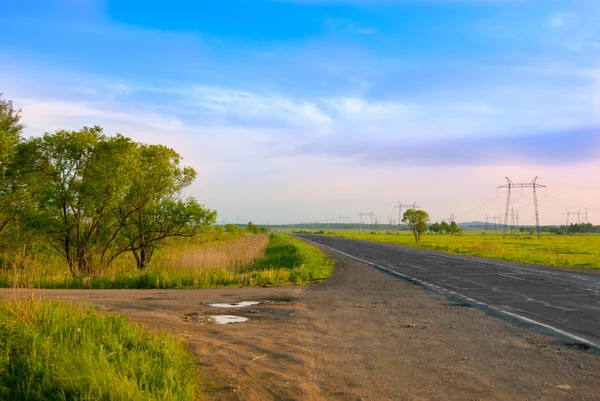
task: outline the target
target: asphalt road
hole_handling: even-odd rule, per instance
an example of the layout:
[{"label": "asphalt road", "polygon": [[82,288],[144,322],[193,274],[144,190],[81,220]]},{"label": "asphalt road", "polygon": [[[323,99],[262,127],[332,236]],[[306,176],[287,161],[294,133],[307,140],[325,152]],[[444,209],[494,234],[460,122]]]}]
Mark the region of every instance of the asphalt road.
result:
[{"label": "asphalt road", "polygon": [[581,339],[600,348],[600,277],[564,272],[497,261],[458,256],[420,249],[363,241],[321,236],[300,236],[304,238],[365,262],[409,280],[413,281],[449,296],[465,300],[474,305],[490,309],[512,320],[518,320],[525,325],[530,324],[544,332],[573,340]]}]

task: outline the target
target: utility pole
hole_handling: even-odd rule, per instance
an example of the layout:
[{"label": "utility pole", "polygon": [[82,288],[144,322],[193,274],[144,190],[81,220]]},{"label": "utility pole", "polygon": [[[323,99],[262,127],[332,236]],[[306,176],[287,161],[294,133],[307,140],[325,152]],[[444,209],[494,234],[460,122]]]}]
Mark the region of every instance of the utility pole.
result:
[{"label": "utility pole", "polygon": [[515,216],[515,212],[513,207],[511,210],[511,225],[510,231],[514,236],[514,232]]},{"label": "utility pole", "polygon": [[590,235],[589,223],[588,218],[588,211],[586,207],[585,212],[585,225],[586,235]]},{"label": "utility pole", "polygon": [[538,237],[541,238],[539,223],[539,215],[537,195],[537,188],[548,188],[543,185],[537,184],[538,177],[535,177],[531,182],[527,183],[515,183],[506,176],[507,184],[497,187],[498,189],[503,188],[507,188],[506,207],[505,211],[504,228],[503,237],[505,237],[506,233],[510,203],[511,192],[513,188],[533,188],[534,209],[535,213],[536,229]]},{"label": "utility pole", "polygon": [[398,233],[400,230],[400,226],[402,219],[402,209],[403,207],[415,209],[420,208],[420,206],[416,205],[416,200],[412,205],[408,204],[404,204],[403,205],[401,201],[397,201],[398,205],[394,206],[394,208],[398,208],[398,222],[397,229]]},{"label": "utility pole", "polygon": [[487,214],[486,213],[486,219],[485,230],[486,234],[488,230],[488,222],[489,218]]},{"label": "utility pole", "polygon": [[516,228],[515,232],[518,236],[519,230],[519,212],[517,208],[516,213]]},{"label": "utility pole", "polygon": [[569,222],[570,212],[568,209],[566,213],[564,213],[562,214],[567,216],[566,220],[566,224],[567,228],[569,226]]},{"label": "utility pole", "polygon": [[371,230],[373,231],[373,219],[375,215],[374,215],[372,211],[367,215],[370,217]]},{"label": "utility pole", "polygon": [[360,218],[360,221],[359,232],[362,232],[363,230],[363,216],[367,214],[365,213],[363,213],[362,210],[359,214]]}]

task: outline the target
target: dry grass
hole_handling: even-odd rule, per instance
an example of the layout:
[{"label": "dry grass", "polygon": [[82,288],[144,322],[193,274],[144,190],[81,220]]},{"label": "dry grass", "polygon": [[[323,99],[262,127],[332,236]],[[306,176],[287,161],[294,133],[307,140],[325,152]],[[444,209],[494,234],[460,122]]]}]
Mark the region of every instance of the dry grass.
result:
[{"label": "dry grass", "polygon": [[191,269],[202,270],[216,268],[223,268],[232,271],[238,271],[247,267],[256,259],[264,257],[266,247],[269,242],[269,234],[245,236],[237,240],[224,242],[220,241],[214,241],[195,246],[190,246],[190,244],[175,244],[164,248],[154,262],[155,269],[162,270]]}]

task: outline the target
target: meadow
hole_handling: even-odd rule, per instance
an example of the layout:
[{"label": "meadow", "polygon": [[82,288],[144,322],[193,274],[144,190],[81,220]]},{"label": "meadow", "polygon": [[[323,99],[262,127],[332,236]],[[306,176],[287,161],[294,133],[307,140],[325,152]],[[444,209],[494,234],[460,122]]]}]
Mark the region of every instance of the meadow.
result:
[{"label": "meadow", "polygon": [[158,251],[152,264],[145,270],[138,270],[131,255],[125,255],[114,263],[108,271],[101,275],[92,276],[72,275],[65,265],[64,260],[57,255],[47,252],[40,253],[19,264],[0,270],[0,287],[11,288],[102,289],[129,289],[158,288],[163,289],[190,288],[230,287],[298,284],[325,279],[330,275],[333,269],[333,263],[316,248],[291,237],[275,234],[245,234],[229,238],[217,240],[178,239],[168,243]]},{"label": "meadow", "polygon": [[450,253],[517,262],[567,268],[600,269],[600,235],[544,235],[539,239],[533,235],[508,236],[503,239],[501,235],[489,234],[483,234],[479,231],[466,231],[459,235],[424,234],[419,244],[415,244],[414,238],[410,232],[403,231],[399,233],[385,232],[369,232],[335,231],[324,234],[339,237],[372,241],[431,249]]},{"label": "meadow", "polygon": [[87,307],[32,299],[0,303],[0,399],[45,400],[194,400],[200,397],[198,386],[199,374],[196,362],[184,342],[164,333],[151,334],[119,315],[104,316]]}]

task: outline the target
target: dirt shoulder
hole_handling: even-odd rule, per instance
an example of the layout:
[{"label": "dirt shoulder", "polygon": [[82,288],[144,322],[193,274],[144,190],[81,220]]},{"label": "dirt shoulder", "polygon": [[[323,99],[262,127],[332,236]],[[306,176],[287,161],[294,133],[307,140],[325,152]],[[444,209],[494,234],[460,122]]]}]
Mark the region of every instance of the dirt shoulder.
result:
[{"label": "dirt shoulder", "polygon": [[[553,339],[541,336],[486,315],[482,311],[454,304],[441,297],[336,254],[330,254],[337,262],[333,277],[322,284],[300,287],[211,289],[207,290],[49,290],[33,291],[40,296],[93,305],[105,310],[124,314],[152,329],[164,329],[186,339],[193,346],[203,373],[202,385],[207,399],[367,399],[372,400],[395,399],[591,399],[600,395],[600,357],[553,345]],[[199,321],[195,316],[221,311],[206,305],[210,302],[233,302],[265,299],[270,302],[237,310],[228,309],[221,313],[247,316],[250,322],[240,324],[216,325]],[[27,296],[31,291],[20,292],[0,289],[0,298]]]}]

